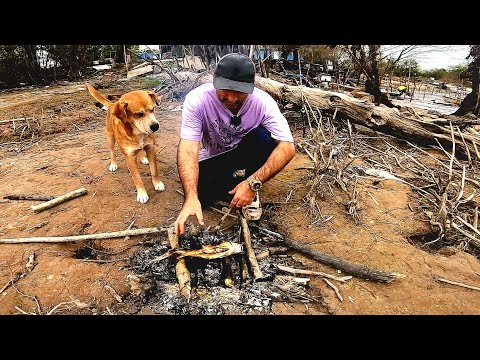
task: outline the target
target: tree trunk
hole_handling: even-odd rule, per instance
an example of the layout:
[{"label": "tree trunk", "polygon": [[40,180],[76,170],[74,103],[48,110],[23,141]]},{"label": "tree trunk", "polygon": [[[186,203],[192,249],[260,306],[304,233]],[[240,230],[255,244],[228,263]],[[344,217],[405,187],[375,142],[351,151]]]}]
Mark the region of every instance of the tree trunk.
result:
[{"label": "tree trunk", "polygon": [[471,73],[472,88],[472,92],[466,96],[460,105],[458,110],[453,114],[462,116],[471,113],[478,116],[480,111],[480,45],[475,45],[471,47],[470,55],[474,60],[470,64],[468,69]]},{"label": "tree trunk", "polygon": [[[255,86],[267,92],[276,99],[293,103],[302,106],[302,95],[312,108],[316,108],[331,113],[337,112],[337,118],[343,118],[367,127],[393,136],[425,145],[437,145],[435,138],[447,149],[451,149],[451,132],[449,128],[421,121],[414,118],[408,118],[397,109],[378,106],[372,103],[357,99],[341,93],[326,91],[319,89],[288,85],[269,79],[256,76]],[[467,133],[462,133],[471,155],[475,157],[480,158],[475,147],[472,142],[479,148],[480,144],[473,136]],[[461,136],[456,131],[454,135],[456,147],[460,154],[466,154],[465,146]]]}]

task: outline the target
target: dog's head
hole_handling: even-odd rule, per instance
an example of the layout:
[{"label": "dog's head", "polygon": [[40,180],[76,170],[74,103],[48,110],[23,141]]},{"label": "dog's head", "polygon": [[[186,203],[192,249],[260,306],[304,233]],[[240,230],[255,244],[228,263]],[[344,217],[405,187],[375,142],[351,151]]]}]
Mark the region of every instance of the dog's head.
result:
[{"label": "dog's head", "polygon": [[122,121],[126,125],[132,128],[134,133],[136,128],[140,134],[151,134],[159,129],[159,123],[154,114],[154,106],[159,104],[159,99],[154,91],[133,91],[123,95],[114,105],[112,110],[114,115]]}]

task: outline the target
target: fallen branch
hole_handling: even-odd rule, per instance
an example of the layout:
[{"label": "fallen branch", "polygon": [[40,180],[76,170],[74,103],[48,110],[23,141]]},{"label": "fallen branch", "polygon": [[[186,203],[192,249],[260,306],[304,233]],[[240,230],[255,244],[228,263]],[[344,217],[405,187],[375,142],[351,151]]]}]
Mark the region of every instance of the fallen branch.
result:
[{"label": "fallen branch", "polygon": [[35,211],[36,212],[40,212],[53,207],[69,200],[85,194],[87,193],[87,189],[85,188],[82,188],[78,189],[58,197],[51,200],[38,205],[31,206],[31,210]]},{"label": "fallen branch", "polygon": [[310,275],[316,275],[342,282],[344,282],[351,279],[353,277],[351,276],[336,277],[336,276],[321,272],[299,269],[294,268],[280,265],[275,265],[275,267],[284,272],[286,272],[295,275],[299,274]]},{"label": "fallen branch", "polygon": [[53,196],[38,194],[28,194],[24,195],[21,194],[17,195],[7,195],[3,197],[4,199],[15,200],[28,200],[45,201],[49,201],[54,199],[54,197]]},{"label": "fallen branch", "polygon": [[248,261],[250,262],[252,273],[253,271],[254,281],[255,281],[263,277],[263,273],[259,267],[251,242],[251,237],[250,232],[247,221],[244,217],[240,210],[239,212],[238,211],[241,224],[242,229],[242,233],[245,245],[245,249]]},{"label": "fallen branch", "polygon": [[275,232],[255,225],[260,231],[273,237],[280,241],[282,241],[291,248],[320,262],[349,274],[365,279],[385,283],[389,283],[393,281],[397,278],[401,278],[406,277],[402,274],[396,273],[389,273],[377,270],[371,269],[365,266],[348,262],[338,258],[327,255],[302,245]]},{"label": "fallen branch", "polygon": [[365,266],[348,262],[341,259],[324,254],[320,252],[304,246],[284,237],[283,240],[288,246],[312,258],[329,266],[331,266],[346,273],[365,279],[385,283],[389,283],[393,281],[397,278],[404,277],[403,275],[395,273],[389,273],[369,268]]},{"label": "fallen branch", "polygon": [[[177,278],[179,284],[179,288],[181,296],[187,300],[187,302],[191,299],[191,280],[190,273],[186,265],[185,259],[177,259],[175,267]],[[167,232],[170,244],[172,249],[178,249],[179,242],[178,237],[173,227],[169,227]]]},{"label": "fallen branch", "polygon": [[117,232],[105,233],[83,235],[79,235],[60,237],[34,237],[28,238],[6,239],[0,239],[0,243],[44,243],[67,242],[74,241],[93,240],[115,238],[119,237],[139,235],[155,233],[167,230],[164,228],[155,227],[153,228],[148,228],[128,230],[121,231]]}]

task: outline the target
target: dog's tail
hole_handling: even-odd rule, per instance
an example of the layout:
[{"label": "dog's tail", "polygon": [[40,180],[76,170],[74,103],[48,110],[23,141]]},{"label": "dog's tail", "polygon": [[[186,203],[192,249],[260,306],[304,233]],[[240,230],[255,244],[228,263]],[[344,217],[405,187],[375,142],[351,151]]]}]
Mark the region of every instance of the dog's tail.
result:
[{"label": "dog's tail", "polygon": [[98,101],[102,104],[109,108],[114,104],[111,102],[98,92],[95,90],[93,86],[87,83],[86,84],[87,88],[90,94]]}]

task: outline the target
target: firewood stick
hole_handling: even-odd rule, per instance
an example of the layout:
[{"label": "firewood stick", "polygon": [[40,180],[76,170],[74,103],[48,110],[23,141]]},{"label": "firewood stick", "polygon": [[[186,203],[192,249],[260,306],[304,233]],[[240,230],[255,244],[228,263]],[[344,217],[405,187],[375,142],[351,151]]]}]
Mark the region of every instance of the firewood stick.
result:
[{"label": "firewood stick", "polygon": [[51,200],[38,205],[35,205],[31,206],[31,210],[35,211],[36,212],[40,212],[53,207],[69,200],[85,194],[87,193],[87,189],[85,188],[81,188],[79,189],[78,189],[58,197]]},{"label": "firewood stick", "polygon": [[[185,259],[182,258],[177,260],[175,268],[181,296],[187,300],[187,302],[190,301],[191,295],[191,280],[190,273],[186,265]],[[178,237],[175,232],[174,227],[169,227],[167,231],[170,244],[172,249],[177,249],[179,244]]]},{"label": "firewood stick", "polygon": [[128,230],[121,231],[117,232],[105,233],[83,235],[79,235],[60,237],[34,237],[28,238],[6,239],[0,239],[0,243],[45,243],[64,242],[77,241],[90,240],[105,239],[146,234],[157,233],[166,230],[165,228],[160,228],[157,227],[153,228],[148,228]]},{"label": "firewood stick", "polygon": [[285,254],[289,249],[285,247],[270,247],[266,249],[268,250],[263,251],[260,253],[256,255],[257,262],[258,261],[262,260],[272,255],[274,255]]},{"label": "firewood stick", "polygon": [[251,266],[252,272],[253,270],[254,282],[258,279],[263,277],[263,274],[259,267],[251,242],[251,237],[247,221],[244,217],[240,210],[239,212],[239,217],[241,222],[242,232],[244,240],[246,252],[247,257]]},{"label": "firewood stick", "polygon": [[248,269],[247,264],[247,257],[244,253],[240,258],[241,276],[242,283],[246,283],[249,279],[250,278]]}]

